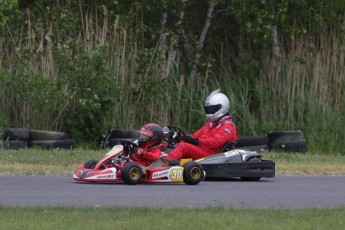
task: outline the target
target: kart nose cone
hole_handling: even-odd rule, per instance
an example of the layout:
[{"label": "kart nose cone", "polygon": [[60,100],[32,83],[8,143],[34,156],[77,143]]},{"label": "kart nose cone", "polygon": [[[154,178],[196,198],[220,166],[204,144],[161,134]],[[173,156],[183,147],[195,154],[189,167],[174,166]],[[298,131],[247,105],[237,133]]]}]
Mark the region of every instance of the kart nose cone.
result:
[{"label": "kart nose cone", "polygon": [[74,179],[82,179],[84,174],[86,174],[82,171],[84,170],[78,169],[74,171],[73,176]]}]

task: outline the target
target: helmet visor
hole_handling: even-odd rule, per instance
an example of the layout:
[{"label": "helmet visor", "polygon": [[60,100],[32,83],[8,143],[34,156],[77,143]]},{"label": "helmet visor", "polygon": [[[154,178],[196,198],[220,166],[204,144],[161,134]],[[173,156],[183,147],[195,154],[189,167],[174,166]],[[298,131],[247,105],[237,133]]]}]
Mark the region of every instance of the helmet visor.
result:
[{"label": "helmet visor", "polygon": [[139,140],[141,141],[145,141],[150,140],[151,137],[153,137],[153,133],[149,131],[145,130],[140,130],[139,133]]},{"label": "helmet visor", "polygon": [[222,108],[222,105],[220,104],[215,105],[205,106],[205,114],[214,114]]},{"label": "helmet visor", "polygon": [[142,141],[147,141],[151,138],[147,135],[145,134],[140,134],[139,136],[139,140]]}]

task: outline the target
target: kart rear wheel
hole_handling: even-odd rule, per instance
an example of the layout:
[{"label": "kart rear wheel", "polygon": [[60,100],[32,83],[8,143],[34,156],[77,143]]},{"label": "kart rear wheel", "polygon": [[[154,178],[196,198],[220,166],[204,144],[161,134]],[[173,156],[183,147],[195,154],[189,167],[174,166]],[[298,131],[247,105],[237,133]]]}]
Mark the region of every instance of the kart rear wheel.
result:
[{"label": "kart rear wheel", "polygon": [[133,162],[130,162],[124,166],[122,170],[122,179],[126,184],[133,185],[139,183],[142,177],[142,171],[141,167],[137,164]]},{"label": "kart rear wheel", "polygon": [[[260,177],[241,177],[241,180],[244,181],[258,181],[262,178]],[[261,162],[261,159],[257,157],[253,157],[251,158],[246,162]]]},{"label": "kart rear wheel", "polygon": [[191,162],[188,162],[183,165],[184,169],[183,176],[184,182],[189,185],[195,185],[202,181],[204,178],[204,172],[202,167],[201,164],[198,163],[193,161],[189,161]]},{"label": "kart rear wheel", "polygon": [[90,160],[88,161],[84,164],[84,167],[87,169],[92,169],[97,165],[98,161],[96,160]]}]

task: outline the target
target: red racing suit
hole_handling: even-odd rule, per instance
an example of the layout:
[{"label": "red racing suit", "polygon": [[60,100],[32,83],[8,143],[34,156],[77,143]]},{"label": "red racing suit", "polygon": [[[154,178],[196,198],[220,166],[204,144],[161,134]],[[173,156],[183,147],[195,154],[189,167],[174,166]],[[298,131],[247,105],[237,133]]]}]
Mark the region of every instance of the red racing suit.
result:
[{"label": "red racing suit", "polygon": [[157,160],[161,155],[163,147],[163,145],[159,145],[157,146],[153,146],[146,149],[141,148],[137,148],[136,151],[136,153],[131,155],[131,159],[136,163],[143,166],[148,166],[153,162]]},{"label": "red racing suit", "polygon": [[199,140],[198,146],[184,142],[180,142],[177,147],[168,154],[165,159],[166,160],[174,159],[179,160],[185,158],[199,159],[204,157],[212,155],[221,151],[225,144],[230,141],[236,141],[238,138],[238,132],[237,128],[232,120],[231,116],[225,116],[216,122],[208,122],[191,136]]}]

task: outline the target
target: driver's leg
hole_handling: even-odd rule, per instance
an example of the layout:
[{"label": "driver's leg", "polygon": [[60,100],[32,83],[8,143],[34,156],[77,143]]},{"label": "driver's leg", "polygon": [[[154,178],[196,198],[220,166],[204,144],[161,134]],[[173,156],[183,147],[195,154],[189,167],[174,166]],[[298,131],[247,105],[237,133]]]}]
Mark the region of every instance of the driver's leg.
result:
[{"label": "driver's leg", "polygon": [[194,160],[202,158],[214,154],[209,150],[203,149],[194,145],[188,143],[182,142],[180,142],[178,146],[165,157],[165,160],[169,160],[174,159],[179,160],[185,158],[191,158]]}]

